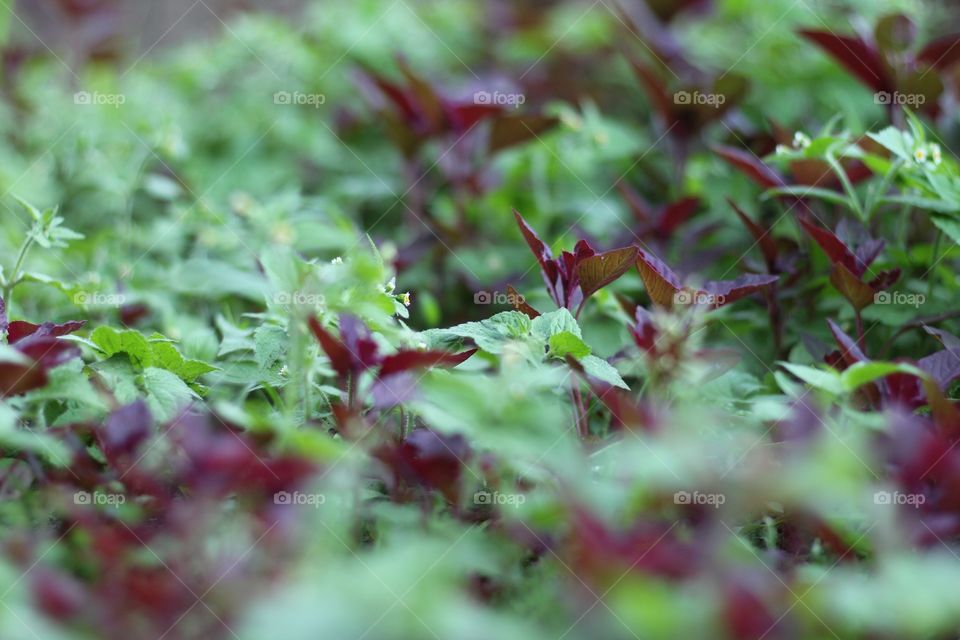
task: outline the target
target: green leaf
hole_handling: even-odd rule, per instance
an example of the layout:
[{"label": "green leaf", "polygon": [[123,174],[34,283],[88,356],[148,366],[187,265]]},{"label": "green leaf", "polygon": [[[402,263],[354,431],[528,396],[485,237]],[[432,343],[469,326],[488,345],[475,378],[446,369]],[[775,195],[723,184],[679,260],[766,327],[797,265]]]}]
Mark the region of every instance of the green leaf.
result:
[{"label": "green leaf", "polygon": [[922,378],[926,377],[925,373],[916,367],[905,363],[899,363],[873,361],[869,362],[859,362],[849,367],[840,374],[840,381],[845,390],[849,392],[893,373],[903,373],[912,375]]},{"label": "green leaf", "polygon": [[128,355],[133,363],[141,367],[151,366],[153,362],[153,348],[144,336],[135,330],[128,330],[118,331],[109,327],[101,326],[94,330],[90,335],[90,339],[108,358],[119,353],[124,353]]},{"label": "green leaf", "polygon": [[568,331],[563,331],[549,337],[549,355],[558,358],[565,358],[568,354],[578,360],[591,354],[591,348],[583,342],[579,337]]},{"label": "green leaf", "polygon": [[572,315],[567,309],[560,309],[553,312],[545,313],[532,320],[530,327],[531,333],[546,344],[552,336],[562,332],[568,332],[579,338],[582,338],[582,332],[577,322]]},{"label": "green leaf", "polygon": [[148,367],[143,371],[142,382],[147,398],[147,402],[152,414],[162,421],[167,421],[173,419],[179,411],[198,396],[175,374],[166,370],[153,367]]},{"label": "green leaf", "polygon": [[798,378],[813,387],[819,389],[826,391],[835,395],[842,395],[845,389],[840,376],[834,369],[819,369],[809,366],[785,362],[780,362],[781,366]]},{"label": "green leaf", "polygon": [[622,378],[617,370],[604,359],[593,355],[588,355],[580,359],[580,363],[588,375],[592,377],[622,389],[629,390],[629,387]]}]

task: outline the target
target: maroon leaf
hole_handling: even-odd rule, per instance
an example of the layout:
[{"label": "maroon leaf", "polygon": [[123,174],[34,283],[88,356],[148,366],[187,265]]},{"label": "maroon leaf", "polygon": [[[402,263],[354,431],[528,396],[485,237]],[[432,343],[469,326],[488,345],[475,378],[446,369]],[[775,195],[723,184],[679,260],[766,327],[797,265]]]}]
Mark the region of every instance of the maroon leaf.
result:
[{"label": "maroon leaf", "polygon": [[619,278],[630,268],[637,258],[638,250],[635,246],[631,246],[613,250],[585,258],[577,264],[576,269],[584,299],[588,298],[595,292]]},{"label": "maroon leaf", "polygon": [[827,321],[832,334],[840,347],[840,357],[847,367],[860,362],[868,361],[867,357],[853,339],[848,335],[832,320],[828,319]]},{"label": "maroon leaf", "polygon": [[714,145],[711,149],[729,163],[740,170],[763,188],[768,189],[787,186],[786,180],[772,168],[765,164],[750,152],[723,145]]},{"label": "maroon leaf", "polygon": [[818,46],[829,54],[866,85],[876,91],[892,91],[893,85],[888,69],[881,55],[873,46],[857,36],[848,36],[838,35],[829,31],[807,30],[799,30],[800,35]]},{"label": "maroon leaf", "polygon": [[384,358],[378,374],[381,378],[402,372],[438,366],[445,367],[455,367],[470,358],[478,349],[472,349],[458,354],[441,351],[400,351]]},{"label": "maroon leaf", "polygon": [[0,366],[0,397],[6,397],[18,395],[34,389],[43,387],[47,382],[47,377],[45,369],[40,363],[34,362],[23,363],[9,362],[2,362]]},{"label": "maroon leaf", "polygon": [[921,359],[917,362],[917,366],[931,376],[937,383],[941,389],[946,390],[950,384],[960,376],[960,349],[946,349]]},{"label": "maroon leaf", "polygon": [[645,352],[651,352],[655,349],[658,332],[651,315],[647,310],[638,305],[635,312],[635,316],[636,324],[630,327],[631,332],[638,347]]},{"label": "maroon leaf", "polygon": [[333,368],[341,378],[347,378],[352,370],[352,359],[350,354],[344,345],[335,337],[323,328],[315,317],[309,317],[308,322],[311,330],[319,342],[321,347],[329,359]]},{"label": "maroon leaf", "polygon": [[769,275],[745,274],[733,280],[725,281],[710,281],[704,285],[703,290],[716,300],[715,307],[724,306],[771,285],[779,279],[777,275]]},{"label": "maroon leaf", "polygon": [[898,281],[901,274],[900,268],[895,268],[891,270],[880,272],[877,277],[872,280],[867,284],[875,291],[882,291],[889,288]]},{"label": "maroon leaf", "polygon": [[541,315],[538,311],[526,302],[524,297],[511,285],[507,285],[507,290],[509,299],[516,310],[525,314],[532,319]]},{"label": "maroon leaf", "polygon": [[630,59],[631,65],[637,77],[643,86],[654,108],[660,116],[668,125],[673,123],[674,102],[672,96],[659,75],[650,66],[636,59]]},{"label": "maroon leaf", "polygon": [[654,303],[667,308],[673,307],[675,295],[683,288],[679,276],[667,265],[654,255],[642,249],[638,249],[636,264],[649,296]]},{"label": "maroon leaf", "polygon": [[104,424],[97,432],[99,443],[104,454],[115,465],[119,459],[134,455],[139,447],[149,436],[152,420],[149,410],[143,401],[139,400],[114,411],[109,417]]},{"label": "maroon leaf", "polygon": [[871,285],[865,283],[855,275],[842,263],[835,263],[831,272],[830,282],[850,303],[858,312],[873,303],[876,291]]},{"label": "maroon leaf", "polygon": [[950,34],[934,40],[925,45],[917,56],[917,60],[925,63],[939,70],[944,70],[948,69],[960,61],[960,34]]},{"label": "maroon leaf", "polygon": [[15,346],[18,351],[38,363],[43,369],[49,369],[60,365],[75,357],[80,357],[81,353],[80,349],[75,345],[51,336],[32,336],[18,342]]},{"label": "maroon leaf", "polygon": [[774,272],[779,252],[777,244],[771,233],[765,230],[757,224],[743,211],[729,197],[727,200],[741,221],[751,234],[760,248],[769,271]]},{"label": "maroon leaf", "polygon": [[804,230],[814,239],[827,255],[831,262],[842,264],[854,275],[859,278],[866,269],[866,265],[832,232],[822,228],[800,216],[799,221]]},{"label": "maroon leaf", "polygon": [[559,119],[554,117],[530,115],[531,116],[505,116],[494,121],[489,136],[488,148],[491,153],[528,141],[553,128],[559,123]]},{"label": "maroon leaf", "polygon": [[693,216],[697,211],[700,205],[700,199],[696,197],[687,197],[670,204],[664,209],[659,221],[659,232],[663,235],[668,236],[681,225]]},{"label": "maroon leaf", "polygon": [[61,324],[57,324],[46,322],[39,325],[24,321],[14,321],[9,323],[8,330],[8,343],[13,344],[27,337],[43,337],[47,336],[56,337],[67,335],[76,331],[83,327],[87,321],[69,321]]}]

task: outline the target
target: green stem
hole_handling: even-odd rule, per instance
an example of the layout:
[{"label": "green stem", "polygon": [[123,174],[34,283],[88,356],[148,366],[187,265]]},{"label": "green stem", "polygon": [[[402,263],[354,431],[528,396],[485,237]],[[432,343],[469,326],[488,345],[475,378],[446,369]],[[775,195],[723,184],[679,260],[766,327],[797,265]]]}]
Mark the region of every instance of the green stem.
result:
[{"label": "green stem", "polygon": [[837,176],[849,198],[854,211],[860,220],[866,221],[865,213],[860,203],[859,198],[854,188],[842,166],[829,151],[825,156],[826,161]]},{"label": "green stem", "polygon": [[33,237],[30,233],[21,246],[18,256],[10,275],[9,279],[4,282],[2,292],[8,314],[11,307],[13,289],[20,281],[20,270],[28,252],[33,243]]},{"label": "green stem", "polygon": [[938,261],[938,257],[943,233],[939,228],[936,235],[931,259],[930,276],[927,287],[927,297],[928,299],[932,297],[933,290],[936,277],[935,269]]}]

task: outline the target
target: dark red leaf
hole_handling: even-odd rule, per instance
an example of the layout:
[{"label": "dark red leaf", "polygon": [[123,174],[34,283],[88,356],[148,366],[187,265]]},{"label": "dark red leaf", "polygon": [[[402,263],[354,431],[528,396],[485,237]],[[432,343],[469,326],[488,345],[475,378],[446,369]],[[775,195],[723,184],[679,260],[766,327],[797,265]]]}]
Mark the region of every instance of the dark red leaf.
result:
[{"label": "dark red leaf", "polygon": [[43,387],[47,382],[47,377],[45,369],[40,363],[34,362],[25,363],[3,362],[0,366],[0,397],[7,397],[21,394],[34,389]]},{"label": "dark red leaf", "polygon": [[946,349],[921,359],[917,362],[917,366],[931,376],[943,390],[946,390],[950,384],[960,376],[960,349]]},{"label": "dark red leaf", "polygon": [[874,302],[875,289],[855,275],[842,263],[835,263],[831,271],[830,282],[850,303],[858,312]]},{"label": "dark red leaf", "polygon": [[710,281],[703,286],[703,290],[716,300],[715,307],[724,306],[771,285],[779,279],[777,275],[769,275],[745,274],[733,280],[725,281]]},{"label": "dark red leaf", "polygon": [[16,349],[26,356],[35,361],[44,369],[50,369],[81,355],[80,348],[69,342],[50,336],[40,336],[34,335],[20,341],[15,345]]},{"label": "dark red leaf", "polygon": [[760,248],[769,271],[773,272],[776,268],[776,264],[779,252],[777,244],[771,233],[765,230],[753,221],[738,205],[728,198],[727,200],[741,221],[751,234]]},{"label": "dark red leaf", "polygon": [[507,285],[507,290],[510,302],[514,306],[515,310],[522,312],[532,319],[542,315],[537,310],[527,303],[524,297],[511,285]]},{"label": "dark red leaf", "polygon": [[860,259],[856,257],[846,244],[842,241],[832,232],[820,227],[801,216],[798,220],[804,229],[817,243],[827,255],[831,262],[843,264],[851,273],[859,278],[864,272],[866,267]]},{"label": "dark red leaf", "polygon": [[636,247],[632,246],[613,250],[584,258],[575,266],[584,300],[595,292],[619,278],[631,267],[636,260],[639,251]]},{"label": "dark red leaf", "polygon": [[934,40],[925,45],[917,56],[917,60],[925,63],[939,70],[945,70],[960,62],[960,34],[950,34]]},{"label": "dark red leaf", "polygon": [[847,367],[859,362],[869,361],[867,357],[853,339],[848,335],[832,320],[828,319],[827,321],[832,334],[840,347],[840,357]]},{"label": "dark red leaf", "polygon": [[384,377],[401,372],[438,366],[445,367],[454,367],[462,363],[476,353],[477,349],[473,349],[457,354],[440,351],[403,351],[387,356],[383,360],[378,375]]},{"label": "dark red leaf", "polygon": [[335,337],[322,327],[317,319],[311,316],[308,321],[311,330],[319,342],[321,347],[329,359],[333,368],[341,378],[347,378],[352,370],[352,359],[350,354],[344,345]]},{"label": "dark red leaf", "polygon": [[867,284],[875,291],[882,291],[887,289],[897,282],[901,274],[901,268],[896,268],[879,273],[876,277]]},{"label": "dark red leaf", "polygon": [[635,311],[635,324],[631,328],[631,332],[638,347],[645,352],[652,352],[656,347],[657,329],[649,312],[645,309],[638,305]]},{"label": "dark red leaf", "polygon": [[667,265],[654,255],[642,249],[638,249],[636,264],[651,301],[660,306],[668,308],[672,307],[675,295],[683,288],[679,276]]},{"label": "dark red leaf", "polygon": [[113,412],[97,432],[99,443],[104,454],[114,465],[120,458],[134,455],[139,447],[149,436],[152,420],[149,410],[143,401],[139,400],[133,403],[120,408]]},{"label": "dark red leaf", "polygon": [[850,72],[866,85],[876,91],[892,91],[893,85],[888,69],[881,55],[873,46],[857,36],[850,36],[838,35],[830,31],[808,30],[800,30],[799,34],[828,53]]},{"label": "dark red leaf", "polygon": [[70,321],[60,324],[49,323],[35,324],[24,321],[14,321],[9,323],[8,332],[8,343],[13,344],[27,337],[37,337],[48,336],[57,337],[67,335],[76,331],[83,327],[87,321]]},{"label": "dark red leaf", "polygon": [[711,149],[729,163],[740,170],[763,188],[768,189],[787,186],[786,181],[780,174],[757,158],[753,153],[722,145],[714,145]]},{"label": "dark red leaf", "polygon": [[664,235],[668,236],[681,225],[693,216],[697,211],[701,202],[699,198],[695,197],[687,197],[667,205],[660,216],[659,225],[659,232]]},{"label": "dark red leaf", "polygon": [[489,136],[488,149],[491,154],[501,150],[533,139],[555,127],[559,122],[558,118],[547,116],[527,115],[529,116],[505,116],[494,120]]}]

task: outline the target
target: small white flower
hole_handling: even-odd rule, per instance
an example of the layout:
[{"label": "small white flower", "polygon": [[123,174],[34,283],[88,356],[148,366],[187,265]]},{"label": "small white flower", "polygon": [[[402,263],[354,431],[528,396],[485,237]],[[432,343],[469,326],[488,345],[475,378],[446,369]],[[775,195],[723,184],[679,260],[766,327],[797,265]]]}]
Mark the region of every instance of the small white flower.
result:
[{"label": "small white flower", "polygon": [[797,131],[794,136],[793,141],[793,146],[798,149],[805,149],[810,146],[811,142],[812,142],[809,136],[804,133],[800,131]]},{"label": "small white flower", "polygon": [[775,151],[777,155],[786,155],[790,150],[786,145],[778,144],[776,147]]},{"label": "small white flower", "polygon": [[411,294],[408,292],[402,294],[401,298],[404,305],[408,307],[411,305]]},{"label": "small white flower", "polygon": [[344,263],[342,257],[338,256],[331,260],[331,264],[335,265],[339,265]]},{"label": "small white flower", "polygon": [[942,160],[942,153],[941,148],[939,144],[934,143],[930,145],[930,151],[933,161],[935,165],[939,165]]},{"label": "small white flower", "polygon": [[417,349],[421,351],[426,351],[427,349],[427,345],[426,343],[421,341],[417,345]]},{"label": "small white flower", "polygon": [[926,162],[928,158],[927,149],[923,147],[918,147],[914,152],[914,158],[917,163],[922,164]]}]

